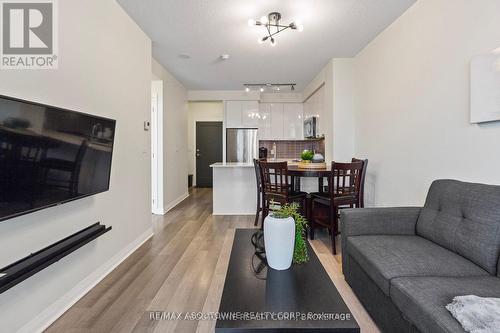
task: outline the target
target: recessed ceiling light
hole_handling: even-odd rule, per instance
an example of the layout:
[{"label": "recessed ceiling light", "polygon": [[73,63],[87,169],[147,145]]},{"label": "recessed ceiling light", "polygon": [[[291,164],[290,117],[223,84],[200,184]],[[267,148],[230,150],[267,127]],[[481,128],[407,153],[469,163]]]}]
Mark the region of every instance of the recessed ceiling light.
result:
[{"label": "recessed ceiling light", "polygon": [[221,60],[228,60],[230,57],[230,55],[228,54],[222,54],[220,57]]}]

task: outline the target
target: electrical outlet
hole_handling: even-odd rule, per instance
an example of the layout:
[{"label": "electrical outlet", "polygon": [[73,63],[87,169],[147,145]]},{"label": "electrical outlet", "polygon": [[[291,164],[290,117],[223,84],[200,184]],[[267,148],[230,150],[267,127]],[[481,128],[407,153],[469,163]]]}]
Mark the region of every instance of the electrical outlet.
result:
[{"label": "electrical outlet", "polygon": [[148,121],[144,121],[144,129],[145,131],[149,131],[150,127],[150,122]]}]

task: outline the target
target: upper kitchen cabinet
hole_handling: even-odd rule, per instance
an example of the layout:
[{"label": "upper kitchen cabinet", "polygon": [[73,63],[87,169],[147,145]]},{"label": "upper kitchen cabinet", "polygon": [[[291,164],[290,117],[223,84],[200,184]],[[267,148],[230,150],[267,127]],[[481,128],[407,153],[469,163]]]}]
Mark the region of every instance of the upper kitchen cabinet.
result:
[{"label": "upper kitchen cabinet", "polygon": [[303,107],[302,103],[261,103],[259,113],[259,138],[262,140],[303,140]]},{"label": "upper kitchen cabinet", "polygon": [[283,118],[283,139],[302,140],[303,138],[303,103],[284,103]]},{"label": "upper kitchen cabinet", "polygon": [[225,124],[227,128],[238,128],[242,126],[242,114],[241,109],[242,111],[242,106],[240,101],[226,101],[225,104],[225,118],[226,124]]},{"label": "upper kitchen cabinet", "polygon": [[269,103],[261,103],[259,107],[259,112],[258,131],[259,139],[264,140],[272,139],[271,122],[271,104]]},{"label": "upper kitchen cabinet", "polygon": [[225,101],[225,119],[227,128],[257,128],[259,124],[259,105],[257,101]]},{"label": "upper kitchen cabinet", "polygon": [[283,120],[283,116],[284,108],[283,103],[271,103],[270,105],[271,117],[271,131],[272,139],[283,139],[284,127]]},{"label": "upper kitchen cabinet", "polygon": [[249,128],[258,128],[259,122],[259,103],[256,101],[242,101],[241,103],[242,107],[241,111],[242,117],[242,127]]}]

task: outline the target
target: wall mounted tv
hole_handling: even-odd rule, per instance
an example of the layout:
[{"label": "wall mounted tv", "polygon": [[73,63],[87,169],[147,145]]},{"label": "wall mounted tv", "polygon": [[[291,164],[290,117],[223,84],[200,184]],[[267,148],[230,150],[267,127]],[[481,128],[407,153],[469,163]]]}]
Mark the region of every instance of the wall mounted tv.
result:
[{"label": "wall mounted tv", "polygon": [[8,97],[0,96],[0,221],[109,190],[110,175],[116,120],[104,118]]}]

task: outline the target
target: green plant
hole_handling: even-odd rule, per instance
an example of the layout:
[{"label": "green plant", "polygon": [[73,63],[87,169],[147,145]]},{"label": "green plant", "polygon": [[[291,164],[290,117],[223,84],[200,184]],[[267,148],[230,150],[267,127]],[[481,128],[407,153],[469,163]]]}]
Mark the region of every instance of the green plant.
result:
[{"label": "green plant", "polygon": [[301,159],[305,161],[309,161],[313,159],[314,155],[314,153],[312,151],[308,150],[304,150],[301,154]]},{"label": "green plant", "polygon": [[308,250],[307,250],[305,230],[307,224],[307,220],[299,213],[299,205],[296,203],[292,203],[290,204],[286,204],[274,210],[272,214],[274,218],[285,218],[292,217],[295,222],[295,241],[293,259],[293,263],[298,264],[304,263],[309,261]]}]

